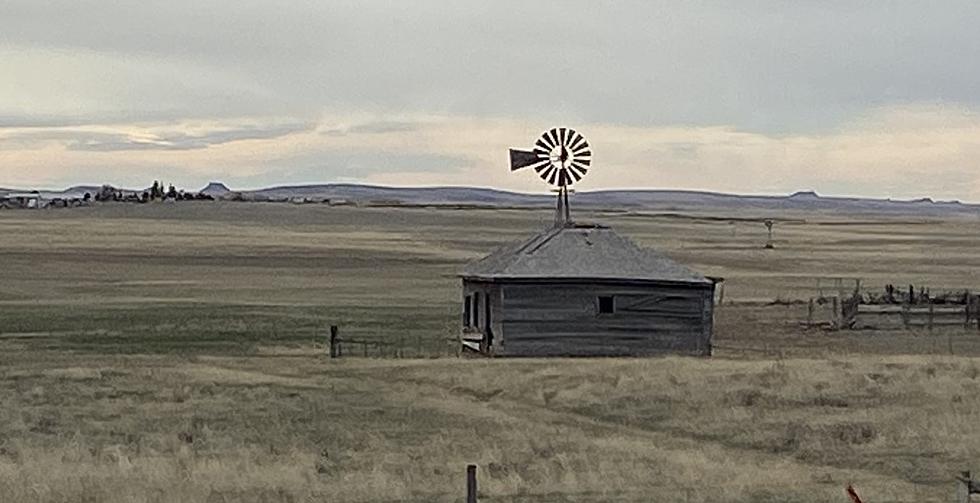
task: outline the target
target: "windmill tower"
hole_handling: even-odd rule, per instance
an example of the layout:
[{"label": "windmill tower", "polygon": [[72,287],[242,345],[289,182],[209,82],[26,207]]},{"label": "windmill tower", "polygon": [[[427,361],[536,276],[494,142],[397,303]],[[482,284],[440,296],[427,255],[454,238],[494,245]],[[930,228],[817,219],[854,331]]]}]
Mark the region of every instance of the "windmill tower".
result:
[{"label": "windmill tower", "polygon": [[512,171],[525,168],[532,168],[547,183],[558,187],[555,218],[555,227],[561,227],[571,224],[568,196],[571,185],[581,180],[591,166],[592,151],[588,142],[582,135],[570,128],[560,127],[545,131],[536,142],[533,150],[510,149],[510,162]]}]

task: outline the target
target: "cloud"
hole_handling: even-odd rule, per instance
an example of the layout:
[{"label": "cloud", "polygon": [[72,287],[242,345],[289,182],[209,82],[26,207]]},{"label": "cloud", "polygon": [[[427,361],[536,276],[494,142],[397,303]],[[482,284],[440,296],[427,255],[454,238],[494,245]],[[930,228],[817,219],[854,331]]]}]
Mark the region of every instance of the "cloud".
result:
[{"label": "cloud", "polygon": [[67,146],[68,150],[91,151],[164,150],[196,150],[238,141],[277,138],[313,128],[305,123],[273,127],[252,127],[212,131],[202,134],[175,133],[159,135],[108,134],[93,135],[71,141]]},{"label": "cloud", "polygon": [[652,127],[729,125],[744,131],[784,134],[827,132],[865,112],[866,108],[932,101],[980,106],[975,84],[980,78],[980,33],[975,26],[980,4],[969,0],[950,0],[939,6],[924,2],[905,2],[885,7],[873,2],[683,2],[658,1],[601,3],[585,0],[526,2],[291,2],[285,3],[177,0],[131,4],[101,0],[9,0],[0,5],[0,43],[5,69],[0,78],[0,114],[127,114],[132,121],[221,117],[299,115],[309,111],[439,114],[484,118],[503,117]]},{"label": "cloud", "polygon": [[5,148],[23,148],[35,144],[56,143],[71,151],[107,152],[154,150],[197,150],[239,141],[273,139],[314,129],[316,124],[298,122],[282,124],[252,124],[248,125],[218,124],[199,126],[176,124],[150,127],[120,126],[56,127],[49,128],[37,124],[28,128],[0,130],[0,138]]},{"label": "cloud", "polygon": [[350,134],[379,134],[416,131],[420,126],[420,123],[401,120],[377,120],[375,121],[363,122],[348,126],[343,125],[331,127],[323,131],[323,134],[331,136],[344,136]]}]

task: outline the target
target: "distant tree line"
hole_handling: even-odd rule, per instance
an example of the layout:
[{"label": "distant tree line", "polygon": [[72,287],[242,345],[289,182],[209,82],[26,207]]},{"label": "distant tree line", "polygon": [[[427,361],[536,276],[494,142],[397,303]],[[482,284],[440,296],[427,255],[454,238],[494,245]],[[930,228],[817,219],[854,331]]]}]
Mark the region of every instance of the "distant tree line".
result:
[{"label": "distant tree line", "polygon": [[178,189],[171,183],[165,190],[165,184],[155,180],[150,188],[140,193],[132,191],[124,191],[109,185],[103,185],[93,198],[97,201],[104,202],[118,202],[146,203],[156,201],[187,201],[204,200],[213,201],[214,197],[207,194],[195,192],[186,192]]}]

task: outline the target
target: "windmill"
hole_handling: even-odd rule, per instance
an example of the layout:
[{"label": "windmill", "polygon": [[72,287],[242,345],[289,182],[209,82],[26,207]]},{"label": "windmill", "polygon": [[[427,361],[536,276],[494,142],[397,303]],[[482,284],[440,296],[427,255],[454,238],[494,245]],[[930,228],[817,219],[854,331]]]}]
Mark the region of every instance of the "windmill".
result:
[{"label": "windmill", "polygon": [[764,220],[764,224],[767,228],[768,234],[767,242],[765,246],[766,249],[774,249],[773,236],[773,229],[774,221],[771,219]]},{"label": "windmill", "polygon": [[592,151],[589,144],[581,134],[570,128],[560,127],[545,131],[536,142],[532,150],[510,149],[510,162],[512,171],[525,168],[532,168],[546,182],[557,187],[557,198],[555,226],[563,226],[571,221],[568,200],[569,186],[581,180],[591,166]]}]

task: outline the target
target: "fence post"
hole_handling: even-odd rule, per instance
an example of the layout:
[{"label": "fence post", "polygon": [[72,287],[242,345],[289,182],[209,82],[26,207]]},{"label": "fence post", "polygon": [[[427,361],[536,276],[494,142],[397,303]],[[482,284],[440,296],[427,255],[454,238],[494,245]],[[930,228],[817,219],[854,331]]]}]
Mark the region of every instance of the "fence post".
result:
[{"label": "fence post", "polygon": [[417,358],[422,358],[422,339],[421,335],[417,335],[417,347],[416,345],[417,353]]},{"label": "fence post", "polygon": [[929,300],[928,323],[928,329],[930,332],[933,330],[934,316],[934,305],[931,299]]},{"label": "fence post", "polygon": [[910,327],[910,304],[905,302],[902,306],[902,318],[905,330],[906,329],[907,331]]},{"label": "fence post", "polygon": [[808,304],[807,325],[807,329],[811,327],[813,323],[814,307],[814,299],[811,297]]},{"label": "fence post", "polygon": [[723,305],[724,301],[725,284],[723,283],[722,283],[719,290],[719,303],[718,301],[719,306]]},{"label": "fence post", "polygon": [[834,296],[832,304],[835,328],[838,329],[841,327],[840,319],[839,298]]},{"label": "fence post", "polygon": [[329,343],[330,358],[336,358],[339,356],[338,345],[338,328],[335,324],[330,326]]},{"label": "fence post", "polygon": [[466,468],[466,478],[467,484],[466,503],[477,503],[477,481],[476,472],[477,466],[474,464],[469,464]]}]

